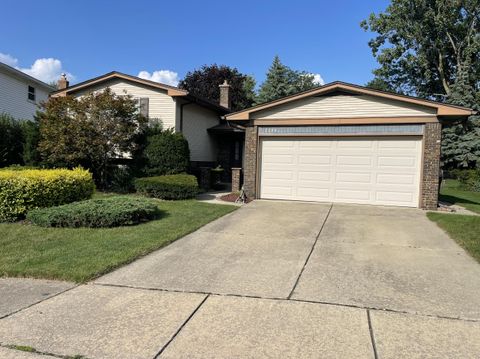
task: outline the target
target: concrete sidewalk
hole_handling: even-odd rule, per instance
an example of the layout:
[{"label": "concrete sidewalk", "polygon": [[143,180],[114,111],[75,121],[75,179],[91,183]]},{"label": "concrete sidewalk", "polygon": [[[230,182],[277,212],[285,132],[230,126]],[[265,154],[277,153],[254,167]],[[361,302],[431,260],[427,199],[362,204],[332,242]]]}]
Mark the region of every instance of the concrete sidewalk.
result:
[{"label": "concrete sidewalk", "polygon": [[[10,345],[29,346],[46,355],[67,356],[81,355],[91,358],[417,358],[473,358],[480,352],[480,266],[429,220],[422,211],[410,209],[285,202],[256,201],[204,227],[169,246],[88,284],[75,287],[68,283],[50,283],[47,290],[32,290],[29,297],[19,284],[18,297],[24,297],[15,304],[14,293],[3,308],[4,318],[0,320],[0,358],[26,358],[47,357],[6,348]],[[0,286],[0,299],[18,280],[4,280],[9,285]],[[39,282],[38,289],[47,283]]]}]

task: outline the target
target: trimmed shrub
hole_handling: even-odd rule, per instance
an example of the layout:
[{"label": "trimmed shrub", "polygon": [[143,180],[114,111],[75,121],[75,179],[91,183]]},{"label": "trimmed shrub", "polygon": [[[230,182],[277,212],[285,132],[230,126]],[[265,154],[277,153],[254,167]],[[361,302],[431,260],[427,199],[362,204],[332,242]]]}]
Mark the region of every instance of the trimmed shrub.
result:
[{"label": "trimmed shrub", "polygon": [[144,153],[146,164],[144,171],[147,175],[165,175],[184,173],[188,168],[190,160],[190,152],[188,142],[181,133],[176,133],[171,130],[165,130],[160,133],[147,137],[147,144]]},{"label": "trimmed shrub", "polygon": [[457,180],[468,190],[476,192],[480,192],[480,169],[463,169],[465,170],[458,169],[450,171],[450,175]]},{"label": "trimmed shrub", "polygon": [[139,224],[154,219],[159,215],[160,211],[155,200],[144,198],[137,198],[129,196],[115,196],[105,198],[82,201],[49,208],[35,209],[28,212],[27,219],[36,225],[44,227],[87,227],[94,228],[123,226]]},{"label": "trimmed shrub", "polygon": [[198,192],[198,183],[196,177],[192,175],[182,174],[175,175],[167,175],[163,176],[139,178],[135,180],[135,187],[138,193],[157,198],[169,200],[175,200],[193,198]]},{"label": "trimmed shrub", "polygon": [[13,221],[23,218],[28,211],[35,208],[50,207],[90,198],[94,192],[95,188],[91,173],[86,170],[79,168],[71,170],[65,169],[27,169],[23,170],[15,169],[4,169],[0,170],[0,222],[5,221]]}]

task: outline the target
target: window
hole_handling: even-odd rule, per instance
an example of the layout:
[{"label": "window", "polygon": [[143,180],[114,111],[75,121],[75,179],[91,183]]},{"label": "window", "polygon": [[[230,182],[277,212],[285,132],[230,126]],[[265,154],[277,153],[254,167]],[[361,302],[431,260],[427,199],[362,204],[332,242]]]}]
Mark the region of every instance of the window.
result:
[{"label": "window", "polygon": [[139,103],[139,113],[146,118],[148,118],[149,110],[149,98],[140,98],[138,99]]},{"label": "window", "polygon": [[37,100],[36,99],[35,90],[35,88],[31,86],[28,86],[28,100],[33,101]]}]

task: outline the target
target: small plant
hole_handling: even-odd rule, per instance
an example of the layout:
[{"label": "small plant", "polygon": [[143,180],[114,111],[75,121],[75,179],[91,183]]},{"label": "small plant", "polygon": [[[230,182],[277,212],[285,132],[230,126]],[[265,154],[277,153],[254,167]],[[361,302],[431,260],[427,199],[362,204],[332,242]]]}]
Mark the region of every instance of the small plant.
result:
[{"label": "small plant", "polygon": [[195,197],[199,190],[197,180],[195,176],[186,174],[179,174],[175,175],[167,175],[163,176],[139,178],[135,180],[135,187],[137,192],[148,196],[168,200],[172,200],[187,199]]},{"label": "small plant", "polygon": [[33,210],[27,214],[27,220],[38,226],[47,227],[87,227],[94,228],[123,226],[139,224],[156,218],[159,214],[159,210],[155,200],[144,198],[128,196],[115,196],[98,199],[94,199],[72,203],[60,206]]}]

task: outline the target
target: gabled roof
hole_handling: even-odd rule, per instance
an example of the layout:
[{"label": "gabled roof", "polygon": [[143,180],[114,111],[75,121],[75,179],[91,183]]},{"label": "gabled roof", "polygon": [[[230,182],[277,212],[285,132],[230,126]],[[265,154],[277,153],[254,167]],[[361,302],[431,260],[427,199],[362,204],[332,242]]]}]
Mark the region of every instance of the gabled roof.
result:
[{"label": "gabled roof", "polygon": [[144,79],[134,76],[115,71],[113,71],[108,73],[79,83],[61,90],[56,91],[51,94],[52,97],[63,96],[73,94],[78,91],[87,89],[92,86],[105,82],[112,79],[121,79],[140,84],[153,88],[167,91],[167,94],[172,97],[180,97],[216,111],[222,114],[230,113],[230,110],[224,107],[196,95],[191,94],[186,90],[180,88],[149,80]]},{"label": "gabled roof", "polygon": [[46,83],[35,78],[17,69],[5,64],[0,62],[0,69],[2,69],[14,76],[22,79],[29,82],[34,83],[42,87],[49,92],[55,91],[54,87],[51,86]]},{"label": "gabled roof", "polygon": [[250,114],[263,110],[305,98],[313,96],[325,95],[333,92],[340,91],[354,94],[367,95],[423,106],[436,109],[438,116],[468,116],[476,113],[472,109],[423,99],[376,90],[361,86],[337,81],[302,92],[265,103],[251,107],[241,111],[231,113],[225,116],[225,120],[234,121],[236,120],[241,121],[250,120]]}]

